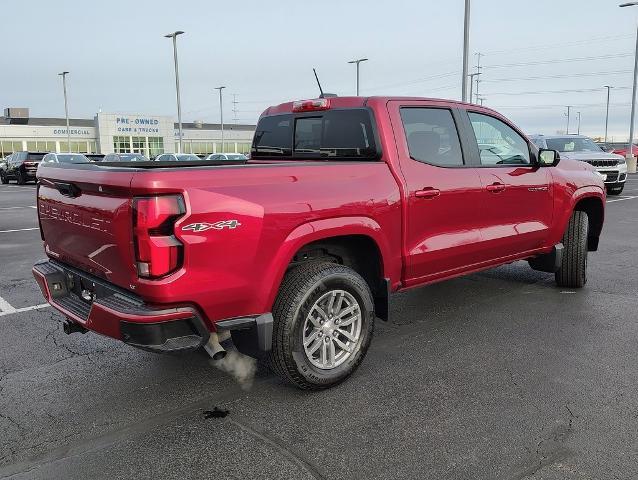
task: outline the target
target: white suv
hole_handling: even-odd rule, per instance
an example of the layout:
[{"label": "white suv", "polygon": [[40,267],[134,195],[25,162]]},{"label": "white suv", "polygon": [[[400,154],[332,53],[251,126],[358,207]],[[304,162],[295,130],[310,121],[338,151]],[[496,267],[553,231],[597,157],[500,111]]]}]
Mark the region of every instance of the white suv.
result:
[{"label": "white suv", "polygon": [[559,152],[561,158],[571,159],[586,162],[595,167],[598,172],[603,175],[608,194],[615,195],[619,195],[623,190],[627,177],[627,165],[624,157],[620,155],[606,152],[599,147],[593,140],[586,136],[569,134],[571,135],[533,135],[529,136],[531,141],[540,148],[555,150]]}]

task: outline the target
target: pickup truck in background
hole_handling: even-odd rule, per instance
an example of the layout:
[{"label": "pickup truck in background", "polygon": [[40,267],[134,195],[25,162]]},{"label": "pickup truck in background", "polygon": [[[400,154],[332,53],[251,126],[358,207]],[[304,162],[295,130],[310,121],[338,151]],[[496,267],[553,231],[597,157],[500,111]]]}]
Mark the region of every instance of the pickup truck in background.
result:
[{"label": "pickup truck in background", "polygon": [[38,171],[38,216],[47,259],[34,265],[33,273],[47,301],[66,316],[65,331],[93,331],[157,353],[207,348],[208,352],[224,353],[218,339],[230,334],[238,350],[267,359],[277,373],[302,389],[323,389],[346,379],[362,361],[372,338],[375,319],[388,320],[391,293],[520,260],[528,260],[532,268],[553,273],[559,286],[577,288],[586,284],[587,252],[597,250],[604,217],[605,189],[601,176],[588,163],[559,159],[556,151],[538,149],[509,121],[489,108],[451,101],[419,98],[343,97],[290,102],[268,108],[258,122],[249,160],[214,162],[107,162],[80,164],[42,164]]}]

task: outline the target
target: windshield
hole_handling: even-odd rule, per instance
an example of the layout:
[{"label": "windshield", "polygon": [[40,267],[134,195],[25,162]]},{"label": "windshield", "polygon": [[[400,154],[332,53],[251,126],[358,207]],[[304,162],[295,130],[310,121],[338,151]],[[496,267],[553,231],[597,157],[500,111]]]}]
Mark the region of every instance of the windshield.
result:
[{"label": "windshield", "polygon": [[140,154],[120,154],[119,157],[121,161],[147,161],[148,159],[142,155]]},{"label": "windshield", "polygon": [[59,163],[82,163],[89,162],[88,158],[81,154],[57,154],[57,159]]},{"label": "windshield", "polygon": [[547,138],[546,141],[548,149],[555,150],[562,152],[600,152],[604,151],[589,138],[575,137],[563,137],[561,138]]},{"label": "windshield", "polygon": [[177,154],[176,156],[179,162],[180,161],[197,161],[201,160],[197,155],[191,154]]}]

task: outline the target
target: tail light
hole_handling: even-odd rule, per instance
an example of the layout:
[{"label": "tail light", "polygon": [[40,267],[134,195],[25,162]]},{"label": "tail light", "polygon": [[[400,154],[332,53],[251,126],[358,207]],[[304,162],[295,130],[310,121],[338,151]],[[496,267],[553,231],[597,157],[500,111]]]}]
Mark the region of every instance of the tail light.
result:
[{"label": "tail light", "polygon": [[134,237],[136,260],[138,275],[145,278],[159,278],[175,271],[181,266],[183,259],[183,244],[174,236],[174,225],[177,220],[186,213],[184,198],[180,195],[168,195],[152,197],[139,197],[134,199]]},{"label": "tail light", "polygon": [[326,110],[330,108],[330,102],[328,98],[319,98],[321,99],[303,100],[294,102],[292,110],[294,112],[298,112],[317,111]]}]

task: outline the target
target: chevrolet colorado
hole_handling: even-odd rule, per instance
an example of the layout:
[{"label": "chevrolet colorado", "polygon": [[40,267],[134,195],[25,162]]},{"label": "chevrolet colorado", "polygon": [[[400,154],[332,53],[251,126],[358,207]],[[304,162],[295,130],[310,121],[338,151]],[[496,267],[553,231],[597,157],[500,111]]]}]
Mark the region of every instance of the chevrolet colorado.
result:
[{"label": "chevrolet colorado", "polygon": [[451,101],[418,98],[342,97],[290,102],[268,108],[259,119],[249,160],[214,162],[108,162],[77,164],[41,164],[38,170],[38,216],[47,259],[36,264],[32,270],[46,300],[65,315],[65,332],[90,330],[157,353],[192,350],[205,346],[211,354],[224,353],[219,339],[230,335],[238,350],[265,358],[280,375],[303,389],[321,389],[345,380],[361,362],[370,344],[376,317],[387,321],[391,293],[519,260],[528,260],[532,268],[553,273],[559,286],[578,288],[586,284],[587,252],[597,250],[604,217],[605,188],[601,178],[588,163],[560,159],[556,151],[538,149],[511,123],[492,109]]}]

